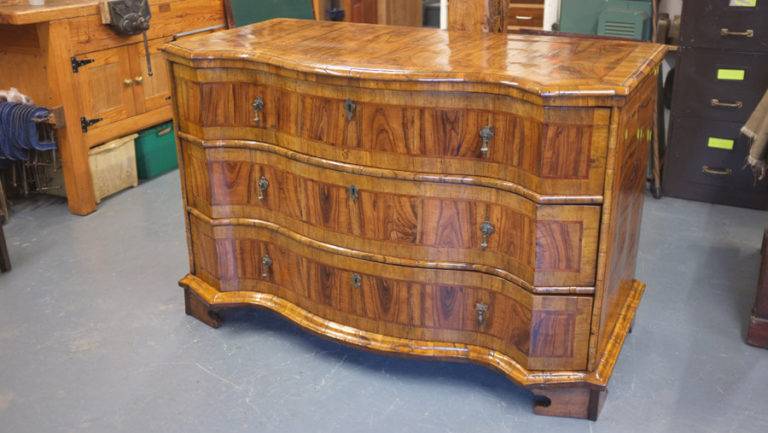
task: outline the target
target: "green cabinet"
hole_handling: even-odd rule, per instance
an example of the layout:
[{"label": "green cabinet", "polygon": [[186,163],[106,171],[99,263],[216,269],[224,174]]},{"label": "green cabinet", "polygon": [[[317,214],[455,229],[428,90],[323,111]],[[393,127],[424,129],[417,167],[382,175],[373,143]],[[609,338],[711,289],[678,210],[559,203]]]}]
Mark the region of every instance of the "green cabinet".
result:
[{"label": "green cabinet", "polygon": [[232,9],[233,16],[236,26],[240,26],[280,17],[289,18],[294,18],[313,19],[313,11],[312,0],[230,0]]}]

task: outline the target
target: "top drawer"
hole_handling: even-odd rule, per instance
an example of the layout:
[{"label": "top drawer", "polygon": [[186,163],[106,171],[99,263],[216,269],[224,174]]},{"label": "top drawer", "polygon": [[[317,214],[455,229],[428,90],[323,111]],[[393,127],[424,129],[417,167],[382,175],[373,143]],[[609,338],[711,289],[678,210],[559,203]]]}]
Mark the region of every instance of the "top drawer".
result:
[{"label": "top drawer", "polygon": [[684,2],[681,35],[681,45],[685,46],[768,52],[768,2],[764,0],[691,0]]},{"label": "top drawer", "polygon": [[218,69],[195,71],[174,63],[181,131],[207,140],[226,139],[261,141],[327,160],[398,171],[455,177],[455,183],[481,184],[519,193],[537,202],[556,201],[576,195],[576,201],[598,201],[603,192],[610,114],[610,108],[577,108],[544,107],[506,96],[471,93],[381,90],[336,86],[279,77],[262,72]]}]

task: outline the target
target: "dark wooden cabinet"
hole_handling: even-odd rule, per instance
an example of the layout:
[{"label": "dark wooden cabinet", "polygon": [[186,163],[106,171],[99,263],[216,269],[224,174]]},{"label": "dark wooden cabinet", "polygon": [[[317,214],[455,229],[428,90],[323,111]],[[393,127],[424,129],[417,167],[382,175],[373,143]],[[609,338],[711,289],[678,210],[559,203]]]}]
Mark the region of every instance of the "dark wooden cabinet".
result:
[{"label": "dark wooden cabinet", "polygon": [[757,293],[755,302],[750,319],[747,335],[747,342],[752,345],[768,349],[768,229],[765,230],[762,246],[762,258],[760,271],[757,288]]},{"label": "dark wooden cabinet", "polygon": [[539,396],[536,413],[596,419],[606,386],[645,286],[634,278],[649,145],[656,104],[657,68],[666,48],[653,44],[543,36],[516,36],[344,23],[275,20],[188,42],[174,42],[165,48],[171,63],[191,264],[191,273],[182,280],[188,313],[211,325],[221,324],[216,310],[232,306],[260,306],[273,309],[306,328],[339,341],[379,351],[485,363]]},{"label": "dark wooden cabinet", "polygon": [[665,194],[676,197],[729,205],[763,209],[768,208],[768,180],[756,181],[744,164],[749,150],[745,139],[740,136],[740,129],[754,110],[768,85],[768,6],[761,1],[749,7],[750,2],[739,2],[728,0],[705,0],[700,2],[685,2],[682,19],[682,31],[672,108],[669,148],[665,157],[663,188]]}]

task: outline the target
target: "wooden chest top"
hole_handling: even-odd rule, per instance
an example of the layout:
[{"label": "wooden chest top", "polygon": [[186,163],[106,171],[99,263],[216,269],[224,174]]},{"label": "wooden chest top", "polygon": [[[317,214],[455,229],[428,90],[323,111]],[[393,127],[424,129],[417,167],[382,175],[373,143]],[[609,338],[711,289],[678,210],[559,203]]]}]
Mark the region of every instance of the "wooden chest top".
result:
[{"label": "wooden chest top", "polygon": [[432,29],[284,19],[277,19],[208,36],[174,42],[165,48],[169,54],[200,67],[235,62],[241,67],[265,65],[298,72],[348,78],[390,81],[414,81],[422,83],[458,83],[482,86],[482,91],[488,91],[488,84],[498,89],[515,88],[544,97],[561,96],[583,97],[598,96],[624,96],[632,92],[644,76],[652,72],[666,52],[664,45],[626,41],[553,36],[485,34],[466,32],[451,32]]}]

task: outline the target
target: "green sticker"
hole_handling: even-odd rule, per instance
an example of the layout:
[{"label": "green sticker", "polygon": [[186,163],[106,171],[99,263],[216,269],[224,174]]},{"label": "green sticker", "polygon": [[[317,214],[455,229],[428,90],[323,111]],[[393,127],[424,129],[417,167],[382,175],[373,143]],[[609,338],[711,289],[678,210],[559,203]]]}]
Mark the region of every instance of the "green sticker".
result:
[{"label": "green sticker", "polygon": [[713,148],[727,150],[733,150],[735,141],[731,139],[726,139],[714,137],[709,137],[708,142],[708,147]]},{"label": "green sticker", "polygon": [[729,5],[729,6],[734,7],[751,7],[753,8],[757,6],[757,0],[730,0]]},{"label": "green sticker", "polygon": [[743,69],[721,69],[723,68],[717,70],[717,79],[720,80],[742,81],[745,79],[746,71]]}]

